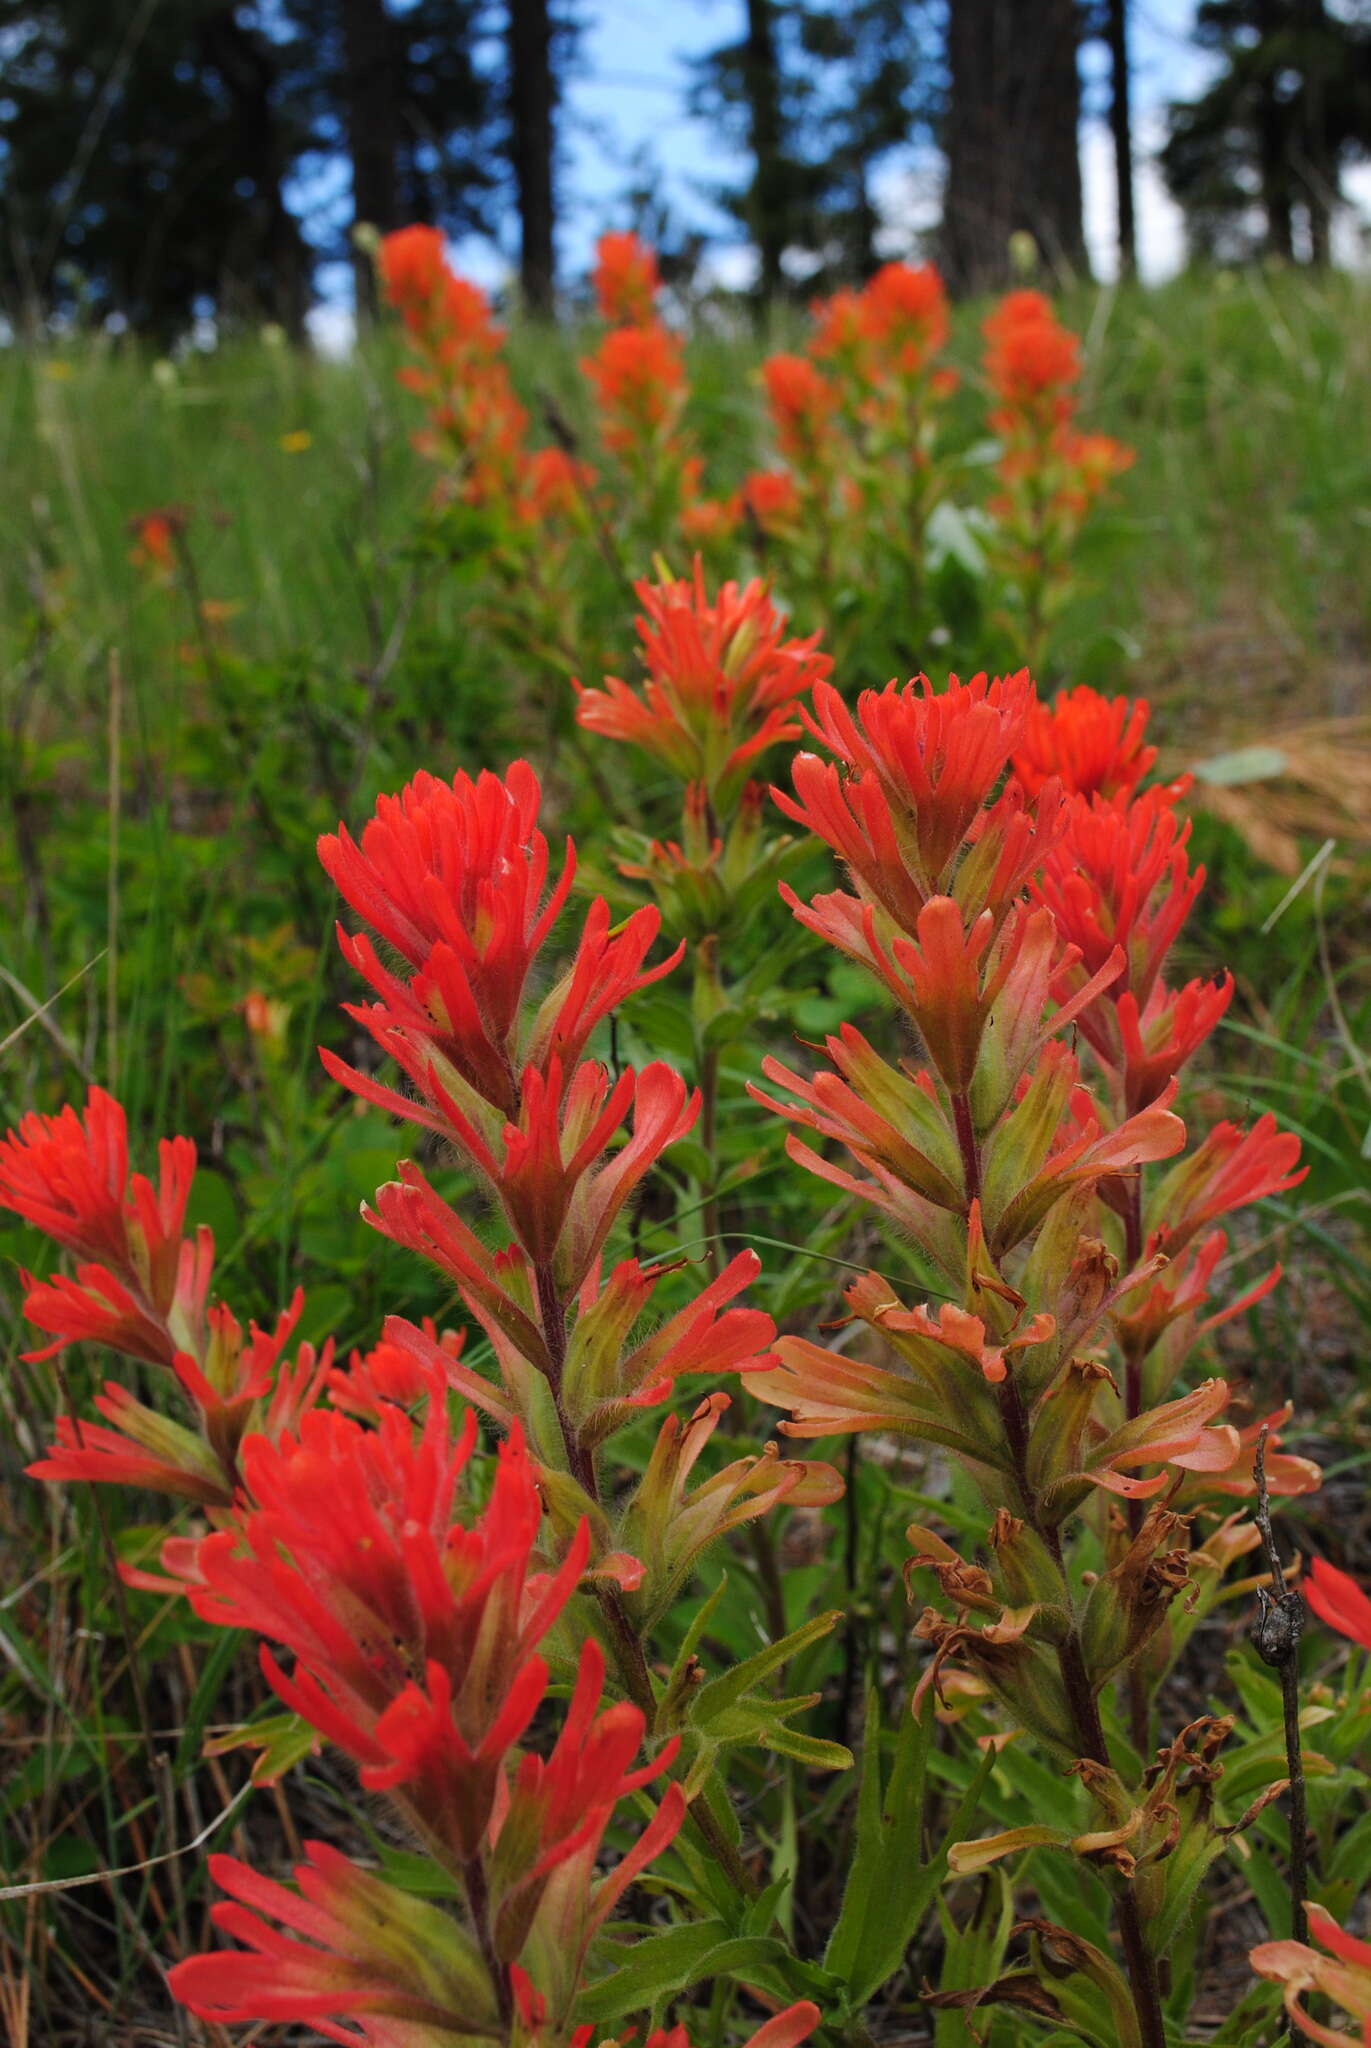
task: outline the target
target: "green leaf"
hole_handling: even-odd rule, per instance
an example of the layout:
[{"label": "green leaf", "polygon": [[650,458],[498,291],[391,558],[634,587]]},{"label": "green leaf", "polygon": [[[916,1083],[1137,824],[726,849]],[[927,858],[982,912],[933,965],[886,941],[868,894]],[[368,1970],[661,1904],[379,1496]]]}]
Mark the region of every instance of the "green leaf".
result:
[{"label": "green leaf", "polygon": [[698,1982],[743,1972],[758,1976],[789,1960],[789,1952],[781,1942],[766,1936],[729,1937],[724,1922],[714,1919],[678,1927],[636,1942],[609,1975],[585,1990],[577,2004],[577,2020],[601,2025],[644,2010]]},{"label": "green leaf", "polygon": [[831,1610],[812,1619],[704,1686],[693,1700],[689,1719],[699,1729],[710,1729],[715,1719],[727,1709],[736,1705],[764,1678],[810,1644],[829,1634],[843,1617],[840,1610]]},{"label": "green leaf", "polygon": [[855,1760],[852,1751],[842,1744],[801,1734],[781,1725],[766,1734],[763,1739],[765,1747],[793,1758],[812,1768],[828,1770],[843,1770],[853,1768]]},{"label": "green leaf", "polygon": [[190,1770],[199,1756],[205,1732],[221,1688],[242,1650],[245,1632],[237,1629],[227,1629],[216,1638],[206,1659],[187,1711],[173,1770],[178,1780]]},{"label": "green leaf", "polygon": [[319,1739],[310,1724],[295,1714],[285,1713],[264,1717],[226,1732],[205,1743],[205,1756],[218,1756],[242,1747],[260,1751],[250,1777],[255,1786],[268,1786],[275,1783],[291,1768],[314,1750]]},{"label": "green leaf", "polygon": [[1219,787],[1237,786],[1274,779],[1284,774],[1288,768],[1287,756],[1279,749],[1269,745],[1254,745],[1215,756],[1195,764],[1192,771],[1198,780]]},{"label": "green leaf", "polygon": [[859,2008],[895,1973],[945,1877],[947,1848],[970,1824],[995,1758],[987,1751],[954,1812],[947,1835],[932,1857],[926,1857],[923,1836],[924,1783],[934,1727],[931,1696],[918,1717],[906,1710],[897,1729],[890,1778],[882,1785],[879,1699],[874,1690],[869,1694],[854,1853],[838,1921],[824,1959],[825,1967],[845,1980],[851,2005]]}]

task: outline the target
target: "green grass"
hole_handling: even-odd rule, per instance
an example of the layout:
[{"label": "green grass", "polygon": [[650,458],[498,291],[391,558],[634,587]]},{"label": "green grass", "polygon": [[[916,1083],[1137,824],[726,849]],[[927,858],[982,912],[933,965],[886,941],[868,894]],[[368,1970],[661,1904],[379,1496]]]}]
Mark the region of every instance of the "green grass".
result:
[{"label": "green grass", "polygon": [[[477,557],[444,554],[418,539],[434,471],[410,445],[419,403],[396,383],[399,338],[389,333],[343,364],[248,340],[171,365],[87,336],[40,355],[0,355],[0,442],[7,487],[0,513],[0,880],[12,907],[0,944],[0,1035],[22,1033],[0,1062],[0,1113],[73,1094],[92,1075],[119,1086],[144,1130],[192,1129],[222,1183],[222,1222],[267,1195],[240,1254],[268,1303],[298,1253],[302,1217],[335,1202],[318,1118],[342,1115],[319,1085],[313,1042],[334,1015],[333,896],[313,857],[314,837],[414,771],[534,756],[568,822],[602,833],[605,805],[651,808],[651,785],[572,744],[567,669],[632,671],[630,604],[610,576],[567,630],[573,653],[514,645],[485,629],[488,594]],[[1183,279],[1158,292],[1079,292],[1063,311],[1087,339],[1082,422],[1133,443],[1139,459],[1086,529],[1077,592],[1055,629],[1048,677],[1147,694],[1179,761],[1366,704],[1371,667],[1371,294],[1363,281],[1254,272]],[[1254,929],[1287,887],[1226,831],[1201,823],[1217,878],[1197,946],[1233,958],[1257,1029],[1309,949],[1309,902],[1299,900],[1266,941]],[[765,344],[740,329],[702,333],[691,343],[691,425],[715,490],[767,455],[756,372]],[[589,336],[522,330],[510,337],[514,374],[539,439],[548,398],[581,430],[588,424],[577,360]],[[156,587],[129,561],[131,518],[182,506],[196,589],[222,616],[202,636],[184,585]],[[993,623],[934,631],[918,656],[932,672],[1014,662]],[[866,612],[844,686],[884,681],[905,641],[898,612]],[[965,374],[958,426],[965,446],[980,430],[978,307],[959,312],[951,353]],[[267,1058],[244,1027],[240,1001],[255,988],[290,1006],[284,1044]],[[1328,896],[1337,959],[1356,925],[1359,888],[1343,878]],[[111,688],[117,688],[120,774],[111,778]],[[1314,988],[1315,1044],[1334,1039],[1315,983]],[[783,322],[772,342],[796,342],[800,326]]]}]

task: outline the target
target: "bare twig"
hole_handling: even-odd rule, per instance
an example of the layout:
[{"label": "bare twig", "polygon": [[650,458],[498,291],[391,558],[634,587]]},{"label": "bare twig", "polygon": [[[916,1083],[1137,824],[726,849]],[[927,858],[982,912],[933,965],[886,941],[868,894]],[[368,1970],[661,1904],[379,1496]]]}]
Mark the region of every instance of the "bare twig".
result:
[{"label": "bare twig", "polygon": [[122,672],[118,652],[111,649],[108,665],[109,696],[108,709],[108,821],[106,1031],[105,1065],[111,1087],[118,1086],[118,1030],[119,1014],[118,961],[120,910],[120,847],[119,840],[121,805]]},{"label": "bare twig", "polygon": [[75,1876],[0,1887],[0,1902],[73,1890],[144,1872],[199,1850],[231,1819],[253,1789],[248,1779],[229,1805],[201,1830],[196,1837],[165,1852],[128,1865],[85,1873]]},{"label": "bare twig", "polygon": [[[1260,1659],[1278,1672],[1281,1685],[1289,1782],[1291,1929],[1294,1940],[1307,1941],[1308,1927],[1305,1902],[1308,1890],[1307,1807],[1299,1724],[1298,1648],[1304,1622],[1304,1604],[1299,1591],[1288,1586],[1274,1539],[1265,1464],[1268,1429],[1264,1425],[1258,1436],[1254,1464],[1257,1504],[1255,1517],[1273,1590],[1258,1589],[1260,1610],[1251,1635]],[[1306,2037],[1298,2028],[1292,2028],[1291,2039],[1302,2043]]]}]

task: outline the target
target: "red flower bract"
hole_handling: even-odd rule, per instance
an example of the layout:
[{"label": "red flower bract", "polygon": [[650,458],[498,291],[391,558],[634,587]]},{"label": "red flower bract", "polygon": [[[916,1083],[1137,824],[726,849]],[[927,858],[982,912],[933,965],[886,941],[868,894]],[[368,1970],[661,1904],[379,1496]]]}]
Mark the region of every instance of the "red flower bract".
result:
[{"label": "red flower bract", "polygon": [[601,316],[612,325],[645,325],[653,318],[656,295],[660,284],[656,255],[653,249],[632,232],[610,232],[599,237],[592,280]]},{"label": "red flower bract", "polygon": [[1069,793],[1109,798],[1128,797],[1155,762],[1157,749],[1142,743],[1150,712],[1146,699],[1106,698],[1083,684],[1059,694],[1049,703],[1035,702],[1027,718],[1022,743],[1013,756],[1014,772],[1029,795],[1036,794],[1049,777],[1055,776]]},{"label": "red flower bract", "polygon": [[[952,870],[1022,735],[1034,689],[1026,670],[1010,678],[950,678],[946,691],[936,695],[928,678],[861,693],[855,717],[829,683],[815,685],[813,714],[801,713],[808,728],[850,771],[845,783],[802,753],[795,762],[796,802],[778,790],[772,793],[788,817],[818,833],[846,860],[859,880],[870,883],[867,867],[884,871],[895,900],[885,897],[887,907],[909,928],[922,902],[947,891]],[[1009,808],[1023,807],[1012,791],[1005,800]]]},{"label": "red flower bract", "polygon": [[644,450],[665,436],[677,419],[685,394],[685,372],[681,342],[655,319],[648,324],[622,326],[607,333],[595,354],[582,359],[581,368],[595,390],[605,444],[622,455]]},{"label": "red flower bract", "polygon": [[698,560],[692,579],[635,586],[644,610],[636,625],[647,679],[640,696],[617,677],[607,677],[601,691],[578,686],[577,720],[584,728],[634,744],[667,763],[683,780],[703,782],[712,801],[728,809],[759,756],[778,742],[798,736],[797,700],[831,672],[832,659],[818,651],[818,636],[784,638],[786,622],[762,580],[724,584],[711,599]]},{"label": "red flower bract", "polygon": [[837,391],[806,358],[791,354],[776,354],[766,360],[761,371],[779,451],[803,473],[811,476],[824,468],[829,455],[832,416],[837,406]]},{"label": "red flower bract", "polygon": [[1308,1607],[1325,1623],[1371,1652],[1371,1596],[1348,1574],[1339,1570],[1324,1559],[1316,1557],[1312,1560],[1303,1588]]},{"label": "red flower bract", "polygon": [[322,1842],[310,1841],[294,1874],[298,1890],[289,1889],[228,1855],[210,1857],[210,1875],[230,1899],[212,1907],[214,1923],[244,1946],[188,1958],[167,1974],[172,1994],[194,2014],[220,2023],[251,2020],[308,2024],[329,2041],[393,2048],[420,2037],[435,2048],[455,2048],[460,2040],[498,2031],[496,1995],[467,1936],[440,1907],[397,1889]]},{"label": "red flower bract", "polygon": [[94,1086],[80,1115],[69,1105],[50,1118],[31,1111],[0,1143],[0,1204],[35,1224],[64,1248],[84,1258],[103,1261],[121,1272],[138,1272],[153,1299],[168,1303],[174,1286],[185,1212],[196,1163],[195,1147],[188,1138],[162,1140],[158,1186],[139,1173],[129,1178],[126,1116],[118,1100]]},{"label": "red flower bract", "polygon": [[986,374],[993,388],[1007,405],[1033,406],[1071,388],[1080,373],[1080,350],[1076,336],[1059,324],[1047,299],[1033,290],[1009,293],[982,325],[988,344],[985,362]]},{"label": "red flower bract", "polygon": [[501,1451],[489,1505],[467,1526],[459,1518],[458,1485],[475,1443],[474,1415],[454,1437],[447,1418],[446,1377],[440,1366],[432,1375],[427,1415],[418,1433],[403,1410],[382,1405],[375,1429],[338,1413],[315,1411],[276,1446],[254,1436],[243,1446],[244,1489],[249,1501],[232,1526],[203,1540],[197,1552],[198,1581],[187,1589],[196,1612],[218,1625],[247,1627],[294,1654],[291,1677],[264,1651],[264,1670],[284,1702],[386,1783],[394,1765],[395,1704],[423,1676],[430,1700],[442,1699],[447,1755],[464,1766],[448,1807],[415,1813],[418,1826],[441,1822],[445,1838],[473,1853],[490,1818],[503,1758],[540,1704],[548,1673],[536,1647],[565,1606],[588,1554],[584,1528],[558,1571],[550,1576],[530,1569],[542,1511],[534,1472],[516,1425]]}]

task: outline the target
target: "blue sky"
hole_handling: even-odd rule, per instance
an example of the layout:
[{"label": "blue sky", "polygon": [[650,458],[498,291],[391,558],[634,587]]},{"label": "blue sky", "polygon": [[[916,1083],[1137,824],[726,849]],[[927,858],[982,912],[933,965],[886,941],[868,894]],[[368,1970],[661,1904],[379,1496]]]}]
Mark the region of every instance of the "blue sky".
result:
[{"label": "blue sky", "polygon": [[[583,38],[561,116],[565,172],[560,189],[559,265],[566,278],[586,272],[596,236],[606,225],[622,224],[622,202],[643,154],[651,158],[678,227],[697,226],[715,239],[709,261],[720,280],[741,285],[749,279],[750,252],[729,241],[730,225],[711,203],[710,190],[744,171],[714,129],[686,112],[691,58],[741,34],[744,0],[582,0]],[[1180,215],[1165,191],[1152,156],[1163,135],[1166,103],[1203,89],[1213,62],[1190,41],[1196,0],[1130,0],[1139,263],[1145,281],[1159,281],[1180,268],[1185,256]],[[1087,242],[1096,276],[1113,276],[1115,199],[1111,144],[1104,122],[1106,54],[1095,44],[1083,54],[1087,106],[1101,110],[1082,124],[1081,145]],[[938,165],[910,160],[888,165],[876,195],[893,228],[887,254],[903,254],[898,225],[916,228],[936,222]],[[457,266],[491,289],[506,281],[516,252],[512,219],[502,248],[472,237],[453,246]],[[324,287],[332,302],[315,317],[321,343],[345,345],[352,319],[340,301],[350,290],[349,266],[339,265]],[[1371,215],[1371,164],[1349,176],[1345,189],[1364,215]],[[1342,253],[1351,259],[1356,236],[1347,224]]]},{"label": "blue sky", "polygon": [[[710,205],[709,188],[739,169],[712,128],[691,119],[685,108],[690,58],[740,34],[742,0],[587,0],[581,54],[563,114],[567,165],[559,255],[568,272],[585,268],[595,235],[630,182],[635,152],[647,150],[658,165],[665,194],[682,220],[727,234],[727,225]],[[1132,38],[1136,114],[1144,137],[1155,134],[1158,114],[1168,99],[1192,90],[1205,79],[1207,59],[1188,42],[1194,0],[1134,0]],[[1156,212],[1160,194],[1145,195],[1154,267],[1165,266],[1174,238]],[[494,282],[503,269],[499,253],[472,243],[455,252],[464,263]],[[1103,71],[1104,51],[1088,52],[1087,73]],[[1103,229],[1102,209],[1105,193],[1092,194],[1097,229]],[[1089,159],[1091,137],[1083,138]]]}]

